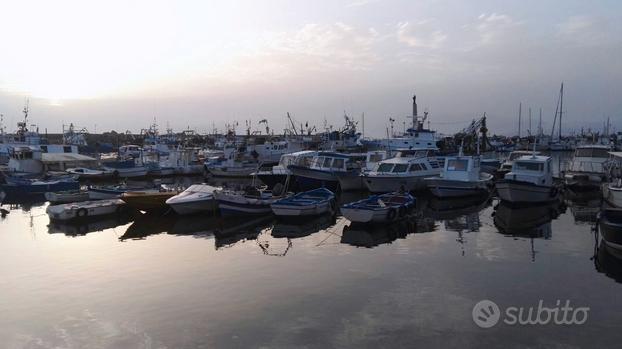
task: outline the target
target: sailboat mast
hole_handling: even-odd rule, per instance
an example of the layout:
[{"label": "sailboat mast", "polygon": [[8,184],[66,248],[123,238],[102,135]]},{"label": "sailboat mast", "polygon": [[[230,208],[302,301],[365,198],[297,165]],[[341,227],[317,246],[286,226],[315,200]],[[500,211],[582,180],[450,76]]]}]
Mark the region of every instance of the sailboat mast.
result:
[{"label": "sailboat mast", "polygon": [[521,135],[521,126],[522,108],[522,103],[523,102],[519,103],[519,115],[518,122],[518,137],[520,141]]},{"label": "sailboat mast", "polygon": [[559,139],[561,142],[562,136],[562,123],[563,105],[563,82],[561,83],[560,94],[560,101],[559,120]]}]

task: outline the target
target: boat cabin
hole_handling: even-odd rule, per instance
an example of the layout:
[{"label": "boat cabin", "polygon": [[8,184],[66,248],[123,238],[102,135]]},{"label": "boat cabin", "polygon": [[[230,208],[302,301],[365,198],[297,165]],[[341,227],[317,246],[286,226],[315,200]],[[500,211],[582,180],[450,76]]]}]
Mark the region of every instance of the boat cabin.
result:
[{"label": "boat cabin", "polygon": [[573,158],[570,163],[565,163],[565,171],[570,172],[597,173],[601,174],[605,172],[605,165],[609,160],[610,154],[609,156],[610,147],[601,145],[589,145],[587,146],[581,146],[576,148]]},{"label": "boat cabin", "polygon": [[505,179],[532,183],[533,184],[543,186],[553,186],[552,165],[551,157],[545,156],[532,155],[530,156],[523,156],[515,160],[512,167],[512,171],[505,175]]},{"label": "boat cabin", "polygon": [[330,152],[320,152],[312,159],[311,163],[310,168],[313,169],[325,171],[329,171],[346,172],[346,171],[359,169],[361,168],[360,163],[356,162],[349,156],[345,154]]},{"label": "boat cabin", "polygon": [[462,181],[477,181],[480,177],[480,158],[477,156],[457,156],[455,157],[447,157],[445,160],[445,165],[441,175],[442,179]]}]

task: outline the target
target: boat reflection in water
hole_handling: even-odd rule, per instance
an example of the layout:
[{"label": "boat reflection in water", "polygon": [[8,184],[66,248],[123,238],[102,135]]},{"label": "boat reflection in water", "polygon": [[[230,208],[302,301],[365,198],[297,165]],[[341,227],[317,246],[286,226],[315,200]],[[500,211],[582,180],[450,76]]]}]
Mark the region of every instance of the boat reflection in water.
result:
[{"label": "boat reflection in water", "polygon": [[572,214],[576,223],[595,223],[597,219],[597,216],[600,211],[602,200],[599,196],[595,196],[597,197],[586,192],[587,196],[575,196],[570,200],[565,201],[568,207],[569,207]]},{"label": "boat reflection in water", "polygon": [[135,221],[128,227],[123,235],[119,237],[119,241],[144,239],[149,236],[168,232],[174,225],[176,217],[172,215],[170,216],[163,216],[158,214],[148,213],[137,215]]},{"label": "boat reflection in water", "polygon": [[491,205],[490,195],[481,195],[481,196],[447,199],[441,199],[433,197],[428,200],[425,210],[425,216],[430,217],[434,220],[441,221],[445,230],[450,231],[457,232],[456,241],[460,244],[461,254],[465,256],[466,233],[475,232],[479,232],[481,225],[480,216],[480,212]]},{"label": "boat reflection in water", "polygon": [[61,233],[70,236],[82,236],[89,233],[102,231],[108,229],[112,229],[130,223],[134,217],[130,214],[123,214],[119,215],[115,215],[98,218],[91,217],[88,222],[84,221],[75,222],[69,221],[51,221],[48,225],[48,233],[52,234]]},{"label": "boat reflection in water", "polygon": [[271,229],[271,236],[275,238],[285,238],[292,239],[305,237],[323,230],[327,229],[336,224],[336,219],[334,216],[325,215],[310,219],[303,219],[298,222],[295,222],[290,220],[286,221],[278,220]]},{"label": "boat reflection in water", "polygon": [[406,238],[410,234],[418,233],[418,214],[411,214],[404,219],[390,224],[384,225],[351,224],[344,226],[341,238],[341,243],[359,247],[372,248],[384,244],[389,244],[398,239]]},{"label": "boat reflection in water", "polygon": [[520,207],[512,206],[502,201],[495,207],[494,218],[494,224],[502,234],[520,237],[540,238],[549,239],[552,237],[551,224],[552,220],[556,218],[567,209],[561,201],[556,201],[543,205],[535,205]]},{"label": "boat reflection in water", "polygon": [[530,247],[531,261],[535,263],[535,258],[537,253],[534,242],[535,239],[543,239],[548,240],[552,238],[552,220],[556,219],[560,214],[566,212],[566,205],[562,202],[558,200],[547,204],[520,207],[512,206],[502,201],[495,207],[494,216],[494,224],[500,233],[516,239],[522,237],[530,239]]},{"label": "boat reflection in water", "polygon": [[240,242],[245,242],[251,240],[255,241],[260,233],[271,225],[273,221],[273,217],[270,215],[263,215],[265,216],[248,218],[242,221],[235,219],[223,219],[219,220],[219,224],[214,232],[216,248],[217,250],[234,246],[235,245]]}]

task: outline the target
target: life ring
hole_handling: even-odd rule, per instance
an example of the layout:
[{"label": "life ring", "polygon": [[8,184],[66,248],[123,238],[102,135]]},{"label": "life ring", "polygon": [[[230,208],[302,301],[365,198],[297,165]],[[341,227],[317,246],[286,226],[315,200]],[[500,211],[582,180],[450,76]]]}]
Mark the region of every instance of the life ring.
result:
[{"label": "life ring", "polygon": [[76,217],[80,217],[80,218],[88,216],[88,212],[86,208],[79,208],[76,213]]},{"label": "life ring", "polygon": [[406,214],[407,210],[406,206],[400,206],[398,210],[398,216],[400,217],[404,217]]},{"label": "life ring", "polygon": [[387,220],[391,221],[395,219],[397,214],[397,212],[395,208],[390,208],[387,214]]}]

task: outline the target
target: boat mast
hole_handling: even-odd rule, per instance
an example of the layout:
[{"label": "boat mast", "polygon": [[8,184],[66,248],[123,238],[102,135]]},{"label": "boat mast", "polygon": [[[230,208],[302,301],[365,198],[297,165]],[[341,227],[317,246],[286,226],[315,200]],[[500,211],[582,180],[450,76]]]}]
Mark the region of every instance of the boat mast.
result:
[{"label": "boat mast", "polygon": [[559,120],[559,139],[561,143],[562,137],[562,124],[563,104],[563,82],[561,83],[560,94],[560,101]]},{"label": "boat mast", "polygon": [[522,102],[520,102],[519,105],[518,126],[518,136],[520,142],[521,134],[521,126],[522,108]]}]

